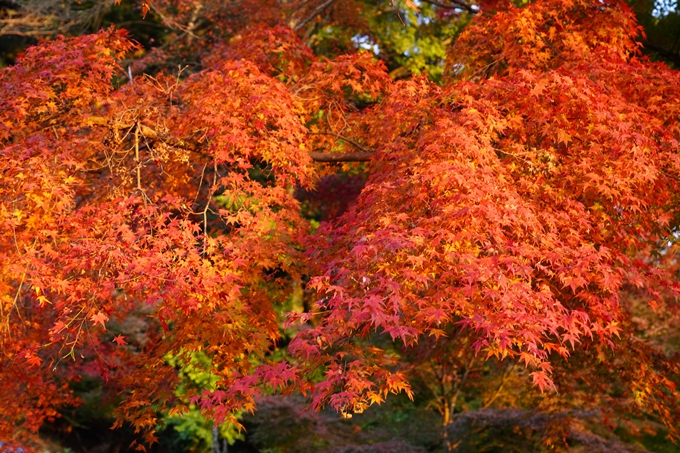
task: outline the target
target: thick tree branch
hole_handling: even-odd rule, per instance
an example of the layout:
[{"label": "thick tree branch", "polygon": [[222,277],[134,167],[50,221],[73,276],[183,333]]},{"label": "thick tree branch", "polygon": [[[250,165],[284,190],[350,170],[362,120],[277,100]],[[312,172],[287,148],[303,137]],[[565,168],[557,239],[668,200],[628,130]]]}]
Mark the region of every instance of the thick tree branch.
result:
[{"label": "thick tree branch", "polygon": [[312,13],[298,23],[295,21],[291,21],[290,26],[296,31],[298,31],[304,27],[308,23],[328,8],[336,0],[327,0],[323,2],[323,3],[316,7]]},{"label": "thick tree branch", "polygon": [[443,3],[436,0],[422,0],[425,2],[442,8],[449,9],[462,9],[474,14],[478,11],[474,9],[471,6],[464,3],[453,0],[449,0],[451,4],[447,3]]},{"label": "thick tree branch", "polygon": [[678,52],[672,50],[657,46],[649,41],[643,41],[643,51],[645,50],[648,52],[654,52],[667,61],[670,61],[678,67],[680,67],[680,51]]},{"label": "thick tree branch", "polygon": [[350,144],[357,148],[366,153],[372,153],[373,151],[364,147],[357,142],[353,140],[339,134],[333,132],[325,131],[320,132],[310,132],[310,135],[328,135],[333,136]]},{"label": "thick tree branch", "polygon": [[340,153],[332,153],[310,152],[309,154],[312,159],[317,162],[329,163],[344,162],[363,162],[371,160],[375,153],[371,152]]}]

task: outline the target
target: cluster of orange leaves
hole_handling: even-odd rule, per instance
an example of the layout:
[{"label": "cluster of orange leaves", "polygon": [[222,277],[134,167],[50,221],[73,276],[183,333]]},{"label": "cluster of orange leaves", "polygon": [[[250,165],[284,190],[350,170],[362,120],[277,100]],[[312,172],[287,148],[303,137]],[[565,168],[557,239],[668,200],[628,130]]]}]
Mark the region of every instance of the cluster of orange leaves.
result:
[{"label": "cluster of orange leaves", "polygon": [[[110,30],[77,38],[60,38],[28,50],[14,66],[0,71],[0,352],[0,439],[25,439],[65,404],[77,404],[67,385],[85,375],[101,376],[122,398],[119,414],[152,442],[157,410],[175,404],[176,371],[166,363],[168,355],[184,358],[199,350],[210,356],[218,387],[191,396],[212,418],[235,422],[234,410],[252,410],[259,387],[295,387],[312,393],[316,408],[328,403],[343,413],[359,411],[393,393],[412,391],[395,355],[360,341],[376,332],[409,346],[423,337],[443,337],[452,324],[475,333],[475,352],[485,357],[511,358],[529,367],[540,390],[557,389],[551,377],[554,363],[583,345],[617,347],[627,335],[619,294],[625,283],[647,290],[651,303],[662,306],[679,291],[669,264],[654,261],[650,252],[667,242],[677,217],[680,169],[680,75],[639,55],[635,39],[639,31],[630,10],[619,1],[546,0],[476,18],[450,50],[446,82],[440,87],[423,78],[391,82],[383,65],[364,52],[328,60],[316,58],[289,28],[248,27],[204,57],[204,69],[189,76],[136,77],[124,83],[116,61],[135,47],[122,32]],[[312,235],[293,194],[296,188],[311,188],[322,172],[309,156],[312,151],[352,152],[351,141],[374,151],[366,186],[350,210]],[[263,361],[279,335],[275,304],[288,297],[290,282],[307,272],[318,297],[313,310],[292,320],[314,320],[290,344],[291,362],[254,366],[253,356]],[[640,403],[672,426],[679,413],[680,396],[669,369],[641,361],[632,387]],[[320,382],[307,379],[321,365],[325,373]]]}]

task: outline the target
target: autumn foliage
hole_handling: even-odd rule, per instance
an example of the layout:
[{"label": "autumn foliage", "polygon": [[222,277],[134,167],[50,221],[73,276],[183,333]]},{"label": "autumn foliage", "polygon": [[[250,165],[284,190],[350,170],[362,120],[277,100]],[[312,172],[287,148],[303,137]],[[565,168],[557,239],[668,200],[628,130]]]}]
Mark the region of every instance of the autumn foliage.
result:
[{"label": "autumn foliage", "polygon": [[[446,369],[462,370],[475,361],[527,368],[530,384],[565,411],[571,403],[653,417],[678,438],[680,367],[676,354],[639,334],[631,307],[631,294],[658,313],[676,313],[679,292],[677,246],[680,199],[680,74],[642,55],[637,40],[641,31],[630,8],[620,1],[540,0],[523,7],[488,2],[448,48],[441,84],[422,76],[393,81],[384,63],[371,52],[344,51],[342,35],[321,48],[341,50],[330,59],[316,53],[303,39],[319,8],[338,30],[363,30],[361,2],[268,2],[267,8],[256,2],[206,2],[198,12],[194,3],[159,0],[149,6],[175,24],[210,24],[202,42],[190,27],[176,46],[149,52],[125,69],[119,63],[141,50],[121,29],[41,42],[0,73],[0,441],[30,447],[37,430],[80,402],[72,387],[85,376],[100,376],[112,398],[119,398],[117,427],[128,423],[152,445],[160,411],[180,413],[192,402],[216,422],[238,423],[237,412],[255,410],[257,395],[277,390],[307,394],[314,409],[329,406],[348,417],[401,392],[413,396],[413,379],[442,380],[434,404],[446,425],[452,423],[460,388],[444,378]],[[215,385],[177,396],[178,367],[205,353]],[[166,68],[141,76],[141,67],[157,68],[171,50],[175,56],[198,55],[199,66]],[[305,304],[284,315],[284,306],[304,285]],[[292,337],[284,354],[273,354],[283,332]]]}]

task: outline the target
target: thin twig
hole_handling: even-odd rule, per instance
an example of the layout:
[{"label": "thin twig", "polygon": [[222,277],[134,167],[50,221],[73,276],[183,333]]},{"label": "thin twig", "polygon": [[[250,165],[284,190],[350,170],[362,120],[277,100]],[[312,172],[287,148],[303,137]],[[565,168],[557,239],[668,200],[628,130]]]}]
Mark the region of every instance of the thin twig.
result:
[{"label": "thin twig", "polygon": [[208,221],[207,214],[210,209],[210,203],[215,192],[217,187],[217,178],[218,172],[217,167],[217,163],[218,162],[214,161],[214,168],[213,183],[207,194],[207,199],[203,211],[200,212],[203,218],[203,248],[202,255],[205,256],[207,255],[208,241]]},{"label": "thin twig", "polygon": [[556,55],[565,61],[569,61],[565,56],[556,49],[555,49],[551,43],[546,40],[543,36],[539,34],[540,39],[542,40],[544,44],[552,50],[555,54]]},{"label": "thin twig", "polygon": [[484,405],[481,409],[487,409],[495,400],[501,393],[509,377],[511,372],[514,368],[516,364],[514,363],[506,368],[501,379],[499,386],[495,392],[492,396]]},{"label": "thin twig", "polygon": [[141,167],[139,153],[139,135],[140,129],[139,123],[135,129],[135,154],[136,168],[137,184],[137,188],[140,192],[142,191],[141,182]]},{"label": "thin twig", "polygon": [[200,192],[203,182],[206,168],[207,168],[208,163],[207,161],[202,170],[202,171],[197,192],[193,200],[192,205],[192,206],[195,204]]}]

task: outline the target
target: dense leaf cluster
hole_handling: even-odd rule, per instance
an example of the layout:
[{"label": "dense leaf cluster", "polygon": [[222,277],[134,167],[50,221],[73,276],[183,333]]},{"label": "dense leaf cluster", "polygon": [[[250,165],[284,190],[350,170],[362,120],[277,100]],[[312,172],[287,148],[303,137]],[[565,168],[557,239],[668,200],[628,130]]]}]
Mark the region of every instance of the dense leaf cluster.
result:
[{"label": "dense leaf cluster", "polygon": [[[680,74],[661,63],[653,63],[639,51],[640,30],[633,10],[620,1],[542,0],[520,7],[508,3],[315,1],[287,2],[191,2],[160,0],[139,7],[170,30],[163,45],[145,50],[114,27],[75,37],[59,37],[30,48],[0,76],[0,443],[31,449],[40,444],[36,432],[83,402],[82,383],[102,381],[102,399],[116,402],[116,427],[129,426],[141,436],[132,446],[154,445],[161,418],[201,436],[192,447],[235,437],[232,427],[259,402],[271,419],[245,421],[258,427],[295,414],[300,421],[281,432],[312,429],[307,440],[280,438],[279,451],[365,451],[363,445],[346,443],[348,424],[325,414],[302,413],[297,398],[284,403],[266,394],[300,392],[317,411],[329,406],[347,420],[399,393],[436,411],[445,427],[434,440],[412,443],[407,436],[390,439],[379,428],[360,438],[376,452],[479,448],[473,429],[523,432],[532,449],[576,445],[621,452],[621,441],[598,436],[589,426],[617,416],[661,425],[676,440],[680,409],[678,345],[657,335],[651,323],[670,330],[677,324],[680,157]],[[251,437],[255,445],[272,447],[268,427]],[[223,426],[211,432],[200,416]]]}]

